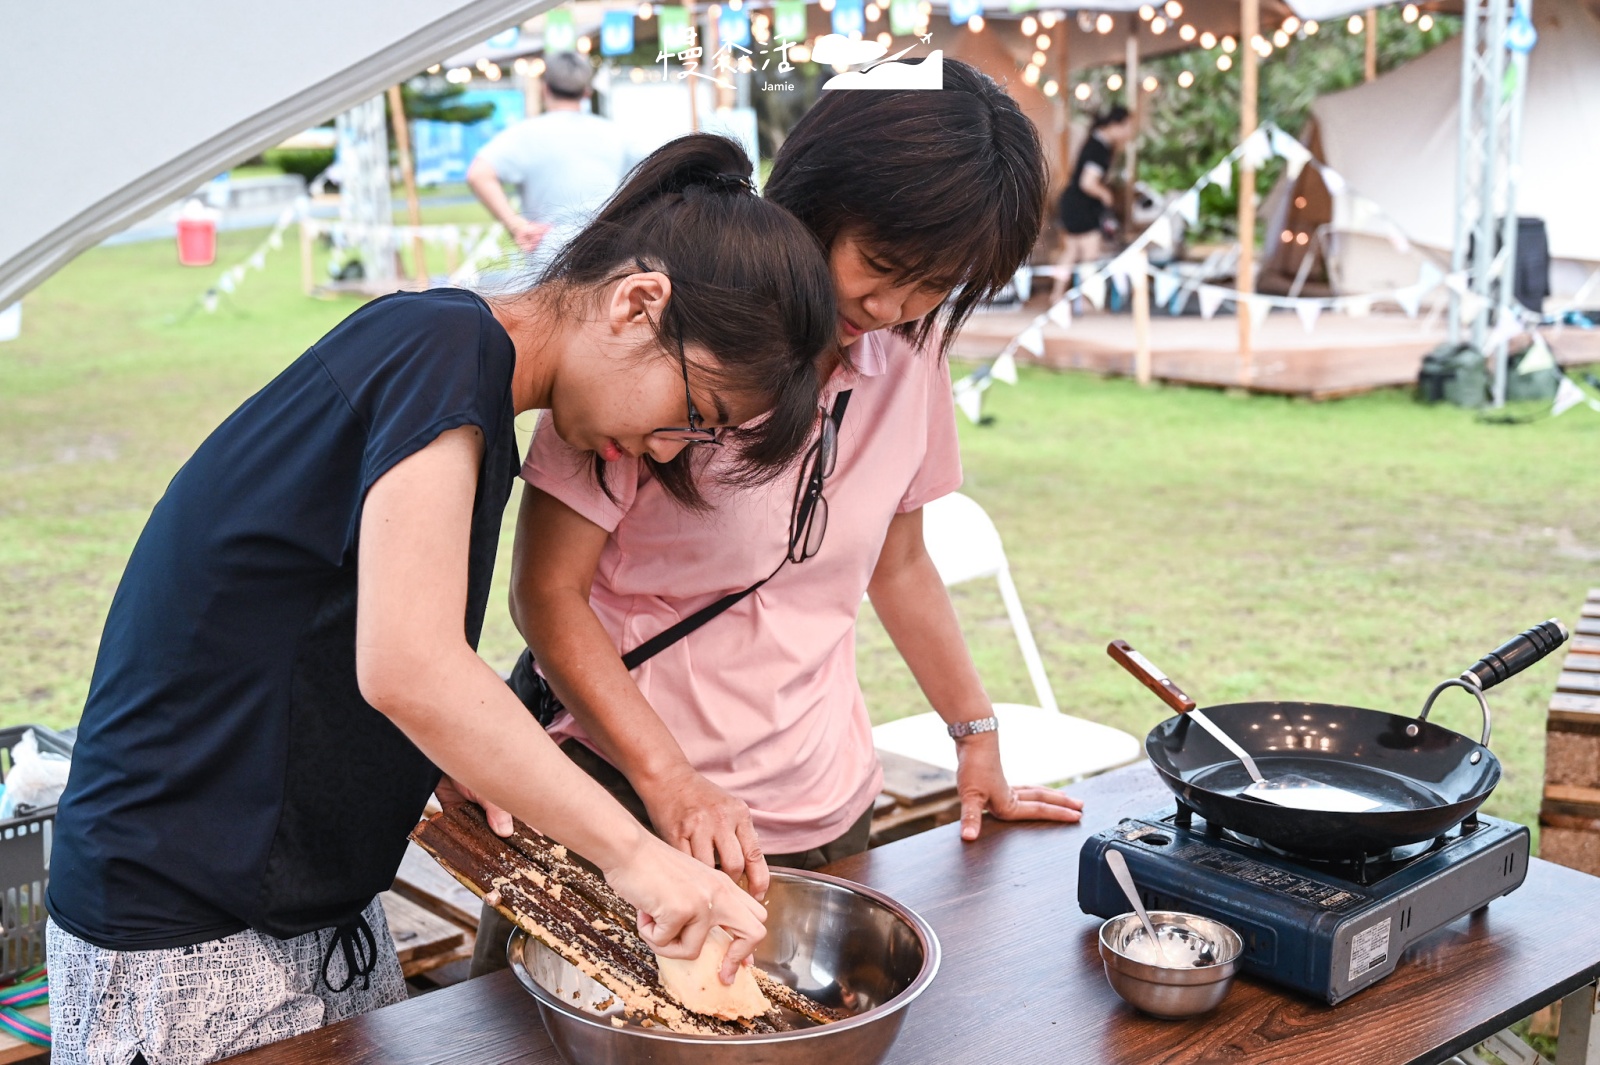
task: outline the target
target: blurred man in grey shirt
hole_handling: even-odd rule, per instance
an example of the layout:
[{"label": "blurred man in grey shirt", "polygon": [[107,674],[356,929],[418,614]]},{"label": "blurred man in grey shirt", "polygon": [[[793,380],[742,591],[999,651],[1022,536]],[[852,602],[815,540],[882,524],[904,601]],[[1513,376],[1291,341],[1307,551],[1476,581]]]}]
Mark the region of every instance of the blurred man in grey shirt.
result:
[{"label": "blurred man in grey shirt", "polygon": [[[539,270],[574,236],[612,193],[635,162],[631,148],[615,123],[587,110],[593,70],[587,58],[571,51],[549,55],[543,77],[544,112],[504,130],[480,150],[467,171],[467,184],[492,215],[504,225],[528,257],[531,266]],[[520,211],[513,209],[502,186],[510,185],[519,189]]]}]

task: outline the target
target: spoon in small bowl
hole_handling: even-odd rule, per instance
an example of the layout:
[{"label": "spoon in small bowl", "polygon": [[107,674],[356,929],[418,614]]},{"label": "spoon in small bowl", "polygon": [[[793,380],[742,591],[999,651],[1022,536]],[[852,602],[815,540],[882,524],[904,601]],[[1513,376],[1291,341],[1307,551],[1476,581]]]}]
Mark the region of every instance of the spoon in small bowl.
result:
[{"label": "spoon in small bowl", "polygon": [[1170,968],[1172,964],[1166,953],[1162,942],[1141,901],[1129,869],[1121,852],[1114,848],[1109,848],[1105,853],[1105,861],[1140,919],[1146,933],[1155,944],[1163,965]]}]

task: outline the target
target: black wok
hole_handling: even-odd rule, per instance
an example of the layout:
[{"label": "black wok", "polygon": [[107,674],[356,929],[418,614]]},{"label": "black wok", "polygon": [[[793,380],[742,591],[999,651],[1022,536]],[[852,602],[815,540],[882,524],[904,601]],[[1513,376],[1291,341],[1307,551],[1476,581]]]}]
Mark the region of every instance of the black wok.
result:
[{"label": "black wok", "polygon": [[[1501,765],[1488,747],[1490,724],[1484,691],[1543,658],[1567,639],[1566,629],[1553,619],[1514,638],[1459,676],[1436,687],[1417,718],[1350,706],[1300,702],[1245,702],[1206,707],[1204,713],[1255,760],[1264,778],[1298,775],[1379,800],[1380,805],[1367,812],[1337,812],[1286,807],[1242,794],[1251,781],[1240,761],[1184,712],[1165,719],[1150,732],[1145,745],[1152,765],[1174,794],[1209,822],[1310,859],[1345,859],[1377,854],[1442,835],[1475,811],[1491,793],[1501,777]],[[1426,720],[1435,698],[1447,687],[1462,687],[1477,698],[1483,713],[1483,734],[1477,741]],[[1107,650],[1175,708],[1192,709],[1195,703],[1120,640]]]}]

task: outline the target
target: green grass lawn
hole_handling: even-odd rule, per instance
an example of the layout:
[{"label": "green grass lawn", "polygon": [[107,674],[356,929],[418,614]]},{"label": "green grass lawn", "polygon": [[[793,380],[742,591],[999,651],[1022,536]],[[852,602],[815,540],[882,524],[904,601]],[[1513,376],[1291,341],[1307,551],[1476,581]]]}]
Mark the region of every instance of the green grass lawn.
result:
[{"label": "green grass lawn", "polygon": [[[1413,712],[1430,687],[1519,629],[1553,614],[1572,620],[1588,586],[1600,583],[1600,418],[1581,408],[1557,420],[1517,427],[1485,426],[1457,409],[1421,408],[1394,392],[1320,405],[1025,371],[1019,386],[989,391],[993,426],[962,426],[968,491],[996,518],[1062,708],[1143,735],[1163,707],[1103,654],[1106,641],[1122,636],[1152,656],[1202,703],[1263,697],[1327,700]],[[167,241],[92,250],[25,300],[23,338],[0,346],[0,723],[73,724],[85,693],[103,617],[131,545],[170,476],[217,422],[356,305],[302,297],[293,239],[212,314],[196,313],[198,296],[221,270],[253,251],[262,232],[223,233],[217,270],[181,269]],[[1532,824],[1542,777],[1544,711],[1559,664],[1549,660],[1494,692],[1495,740],[1508,771],[1488,810]],[[958,590],[958,604],[985,679],[996,699],[1026,701],[1031,693],[997,595],[987,586]],[[862,677],[876,720],[922,710],[913,681],[870,616],[861,636]],[[484,657],[504,668],[518,650],[514,629],[496,604],[484,629]],[[1477,735],[1476,711],[1464,696],[1438,711],[1443,722]],[[429,212],[426,222],[483,219],[474,207]]]}]

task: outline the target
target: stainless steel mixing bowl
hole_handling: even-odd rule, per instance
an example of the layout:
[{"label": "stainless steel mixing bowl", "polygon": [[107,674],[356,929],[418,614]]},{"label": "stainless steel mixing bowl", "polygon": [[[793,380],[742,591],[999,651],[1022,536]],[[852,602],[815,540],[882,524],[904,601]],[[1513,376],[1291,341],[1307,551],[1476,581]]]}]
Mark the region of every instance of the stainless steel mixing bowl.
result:
[{"label": "stainless steel mixing bowl", "polygon": [[1168,967],[1136,960],[1125,954],[1130,940],[1147,938],[1137,914],[1127,913],[1104,921],[1099,934],[1099,948],[1108,981],[1120,997],[1141,1011],[1160,1018],[1177,1019],[1203,1014],[1216,1007],[1224,998],[1239,967],[1243,946],[1241,937],[1228,926],[1208,918],[1172,911],[1149,911],[1150,920],[1159,930],[1166,926],[1202,940],[1215,960],[1200,966]]},{"label": "stainless steel mixing bowl", "polygon": [[544,1025],[558,1050],[570,1065],[811,1065],[878,1065],[893,1044],[909,1007],[936,976],[941,950],[932,929],[915,912],[868,888],[825,874],[775,869],[766,902],[768,934],[756,950],[756,962],[771,975],[820,1002],[853,1014],[843,1021],[786,1032],[738,1036],[685,1035],[629,1023],[619,1028],[611,1020],[624,1012],[612,995],[553,951],[519,931],[512,935],[508,950],[512,971],[536,1000]]}]

